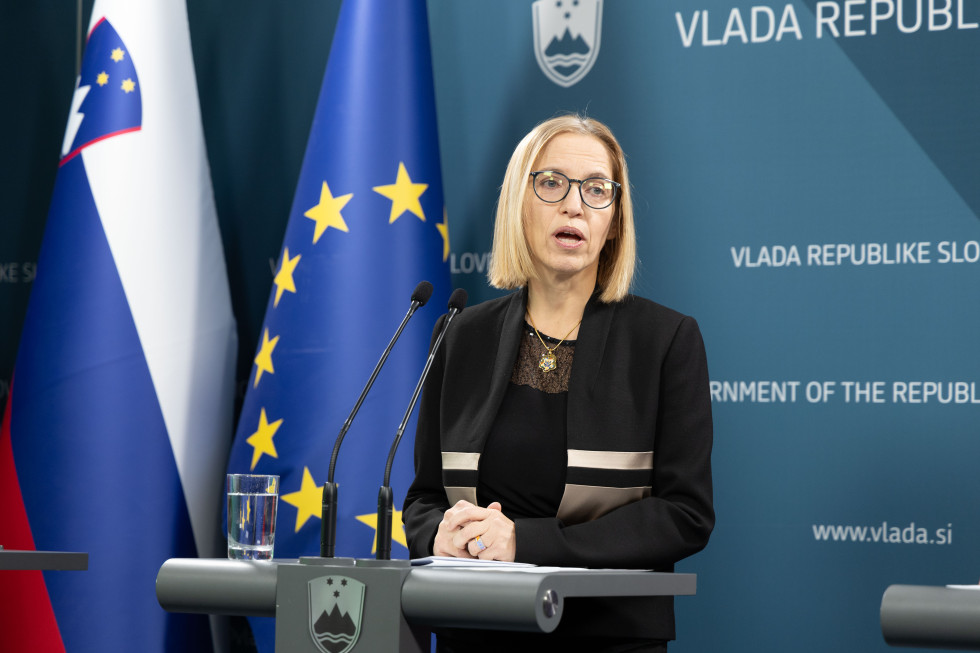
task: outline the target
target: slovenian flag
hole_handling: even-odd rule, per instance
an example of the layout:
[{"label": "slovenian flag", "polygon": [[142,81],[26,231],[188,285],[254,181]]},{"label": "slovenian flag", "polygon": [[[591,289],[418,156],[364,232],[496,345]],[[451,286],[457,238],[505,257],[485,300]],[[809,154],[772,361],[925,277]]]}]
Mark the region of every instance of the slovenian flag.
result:
[{"label": "slovenian flag", "polygon": [[[337,461],[335,480],[339,485],[336,555],[371,558],[375,552],[378,491],[384,477],[385,459],[425,363],[433,325],[445,310],[450,291],[448,222],[443,201],[431,57],[425,0],[347,0],[342,5],[251,373],[228,471],[281,475],[274,557],[287,558],[319,554],[321,496],[335,439],[372,370],[409,307],[414,287],[423,279],[435,285],[434,295],[406,327],[344,440]],[[404,438],[390,481],[395,494],[392,558],[409,557],[399,509],[413,475],[411,437]],[[272,651],[272,623],[255,617],[251,621],[260,651]]]},{"label": "slovenian flag", "polygon": [[236,335],[203,138],[185,5],[171,0],[140,2],[97,0],[69,115],[59,168],[0,438],[0,544],[8,549],[88,552],[88,571],[4,572],[0,604],[0,651],[210,651],[211,637],[207,616],[165,614],[155,599],[155,575],[167,558],[220,555],[222,479],[231,432]]}]

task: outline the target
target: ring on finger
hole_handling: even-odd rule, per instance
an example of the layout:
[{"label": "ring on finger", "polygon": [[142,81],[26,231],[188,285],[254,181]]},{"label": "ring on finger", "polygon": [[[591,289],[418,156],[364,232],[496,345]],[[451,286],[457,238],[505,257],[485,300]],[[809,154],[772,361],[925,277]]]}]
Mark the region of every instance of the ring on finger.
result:
[{"label": "ring on finger", "polygon": [[482,540],[481,536],[477,536],[474,540],[478,548],[481,552],[487,549],[487,547]]}]

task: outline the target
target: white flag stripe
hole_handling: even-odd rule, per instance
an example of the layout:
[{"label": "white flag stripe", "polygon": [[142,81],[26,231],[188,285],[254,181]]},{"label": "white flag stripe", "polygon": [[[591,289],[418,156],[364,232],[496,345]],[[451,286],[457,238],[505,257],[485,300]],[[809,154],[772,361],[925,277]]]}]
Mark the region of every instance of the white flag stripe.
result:
[{"label": "white flag stripe", "polygon": [[223,472],[231,436],[234,362],[237,340],[206,155],[184,2],[137,3],[99,0],[93,9],[92,26],[105,15],[123,40],[136,70],[142,98],[142,130],[101,141],[82,152],[97,206],[147,360],[183,485],[199,556],[216,555]]}]

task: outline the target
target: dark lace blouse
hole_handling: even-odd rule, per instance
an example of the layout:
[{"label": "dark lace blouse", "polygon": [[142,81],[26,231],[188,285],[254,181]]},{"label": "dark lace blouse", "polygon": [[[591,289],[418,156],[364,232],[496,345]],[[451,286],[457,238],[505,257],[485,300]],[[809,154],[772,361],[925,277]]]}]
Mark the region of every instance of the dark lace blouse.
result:
[{"label": "dark lace blouse", "polygon": [[[566,427],[568,388],[576,341],[564,341],[553,352],[557,360],[556,368],[545,373],[537,364],[546,350],[530,325],[525,322],[517,359],[498,414],[481,456],[477,496],[479,505],[485,506],[494,501],[499,501],[510,519],[522,518],[555,517],[564,491],[567,460]],[[557,339],[541,334],[548,346],[553,347],[559,343]]]}]

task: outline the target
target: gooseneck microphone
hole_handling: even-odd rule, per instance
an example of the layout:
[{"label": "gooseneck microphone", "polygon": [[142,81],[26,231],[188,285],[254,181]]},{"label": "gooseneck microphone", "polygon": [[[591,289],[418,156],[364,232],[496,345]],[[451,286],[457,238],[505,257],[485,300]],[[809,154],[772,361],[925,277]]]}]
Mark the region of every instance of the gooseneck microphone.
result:
[{"label": "gooseneck microphone", "polygon": [[407,424],[413,411],[436,354],[453,318],[466,306],[467,294],[464,289],[459,288],[454,290],[449,300],[447,317],[432,347],[420,378],[416,386],[410,402],[393,440],[386,463],[383,484],[379,491],[377,523],[377,541],[376,560],[390,560],[393,512],[393,494],[390,484],[390,476],[395,455]]},{"label": "gooseneck microphone", "polygon": [[323,486],[322,499],[320,556],[330,558],[334,556],[336,537],[337,500],[338,487],[334,480],[335,469],[340,447],[345,436],[380,370],[409,320],[417,309],[426,304],[433,292],[433,285],[427,281],[421,281],[416,287],[411,297],[411,305],[373,371],[339,433],[335,441],[330,461],[327,481]]}]

